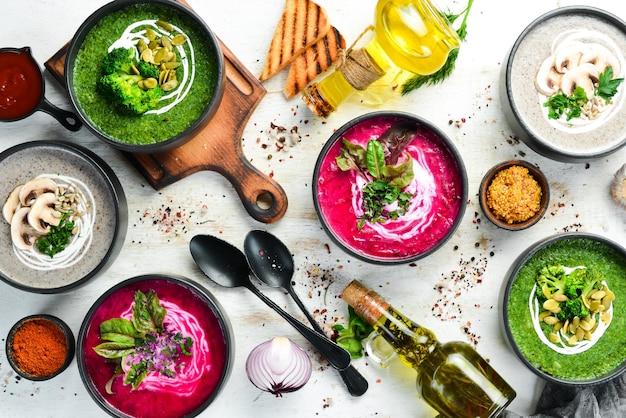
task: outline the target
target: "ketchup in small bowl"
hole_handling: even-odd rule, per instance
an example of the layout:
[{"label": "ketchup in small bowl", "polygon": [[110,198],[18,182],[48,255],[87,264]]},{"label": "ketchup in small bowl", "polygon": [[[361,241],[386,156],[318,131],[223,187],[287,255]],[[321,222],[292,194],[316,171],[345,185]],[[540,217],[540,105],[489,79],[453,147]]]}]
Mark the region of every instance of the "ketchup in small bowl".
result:
[{"label": "ketchup in small bowl", "polygon": [[72,131],[78,131],[82,125],[74,113],[63,110],[51,104],[44,96],[45,87],[42,73],[28,46],[22,48],[0,48],[0,121],[8,122],[20,120],[29,116],[36,111],[41,110],[53,116],[66,128]]}]

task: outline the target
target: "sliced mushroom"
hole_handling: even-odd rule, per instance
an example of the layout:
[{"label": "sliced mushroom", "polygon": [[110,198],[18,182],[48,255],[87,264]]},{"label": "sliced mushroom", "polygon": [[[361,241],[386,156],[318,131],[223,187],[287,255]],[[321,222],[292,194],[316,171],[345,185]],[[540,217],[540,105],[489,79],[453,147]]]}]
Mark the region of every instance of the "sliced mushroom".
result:
[{"label": "sliced mushroom", "polygon": [[11,219],[17,208],[20,202],[19,197],[20,192],[22,188],[22,185],[15,187],[8,197],[3,207],[3,216],[5,220],[9,223],[11,223]]},{"label": "sliced mushroom", "polygon": [[28,214],[28,222],[33,229],[39,233],[46,234],[49,230],[50,225],[57,226],[60,224],[61,213],[53,208],[57,200],[55,193],[44,193],[35,199]]},{"label": "sliced mushroom", "polygon": [[11,235],[12,241],[17,248],[23,250],[28,250],[32,248],[35,242],[36,237],[36,233],[27,221],[27,216],[31,209],[28,207],[21,207],[13,214],[11,225]]},{"label": "sliced mushroom", "polygon": [[538,91],[542,94],[549,97],[551,96],[559,90],[562,74],[556,70],[554,57],[550,56],[544,60],[535,78],[535,85]]},{"label": "sliced mushroom", "polygon": [[599,73],[597,69],[593,64],[586,63],[580,65],[565,73],[561,80],[561,89],[565,94],[569,96],[573,95],[574,91],[577,87],[582,87],[585,91],[588,98],[594,96],[595,84],[598,80]]},{"label": "sliced mushroom", "polygon": [[588,48],[587,43],[577,42],[572,42],[561,46],[555,51],[554,58],[555,63],[554,65],[557,72],[564,73],[571,70],[579,65],[581,57]]},{"label": "sliced mushroom", "polygon": [[25,183],[21,190],[19,195],[20,201],[23,206],[30,206],[36,198],[42,194],[50,192],[56,192],[58,186],[54,180],[45,177],[41,177],[29,181]]},{"label": "sliced mushroom", "polygon": [[580,63],[591,63],[596,67],[599,73],[603,72],[606,68],[611,67],[614,75],[618,75],[620,72],[620,65],[619,61],[613,53],[606,47],[600,44],[594,43],[583,53],[580,59]]}]

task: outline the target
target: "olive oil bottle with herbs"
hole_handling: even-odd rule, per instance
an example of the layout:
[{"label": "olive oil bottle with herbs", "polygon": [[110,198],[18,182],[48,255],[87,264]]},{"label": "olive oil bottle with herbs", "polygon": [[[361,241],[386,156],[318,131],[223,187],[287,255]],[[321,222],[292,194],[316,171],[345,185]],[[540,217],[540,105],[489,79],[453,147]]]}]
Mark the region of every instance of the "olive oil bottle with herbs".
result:
[{"label": "olive oil bottle with herbs", "polygon": [[460,46],[460,40],[456,32],[444,16],[429,0],[379,0],[376,6],[373,30],[373,37],[364,47],[350,50],[342,64],[326,78],[306,89],[303,98],[310,109],[318,116],[325,117],[337,109],[340,103],[357,91],[362,91],[388,74],[397,74],[400,69],[414,74],[427,75],[434,73],[444,65],[451,51]]},{"label": "olive oil bottle with herbs", "polygon": [[462,342],[440,343],[431,331],[415,323],[391,306],[375,292],[366,288],[359,282],[355,280],[346,287],[341,296],[354,309],[356,314],[374,327],[375,331],[390,344],[403,362],[417,371],[417,388],[422,398],[443,416],[450,417],[498,417],[515,397],[516,393],[502,378],[469,344]]}]

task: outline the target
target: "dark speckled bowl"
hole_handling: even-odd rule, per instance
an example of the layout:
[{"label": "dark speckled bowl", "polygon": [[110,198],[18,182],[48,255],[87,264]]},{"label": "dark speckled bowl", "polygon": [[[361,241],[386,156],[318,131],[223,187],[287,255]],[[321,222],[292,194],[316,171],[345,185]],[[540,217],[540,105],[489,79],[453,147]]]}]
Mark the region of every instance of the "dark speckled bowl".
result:
[{"label": "dark speckled bowl", "polygon": [[90,151],[76,145],[52,141],[36,141],[18,145],[7,150],[0,154],[0,199],[3,203],[15,187],[44,173],[61,174],[83,181],[93,195],[95,210],[94,234],[91,243],[83,248],[85,253],[77,264],[68,267],[43,270],[27,267],[17,256],[12,244],[9,223],[0,217],[0,279],[17,288],[36,293],[57,293],[70,290],[83,284],[106,269],[114,260],[123,244],[127,228],[127,206],[125,194],[119,181],[111,168],[101,159]]},{"label": "dark speckled bowl", "polygon": [[[626,249],[614,241],[596,234],[577,233],[562,233],[545,238],[529,246],[513,262],[503,282],[500,298],[501,326],[506,339],[514,353],[525,366],[539,377],[557,384],[582,387],[606,382],[622,374],[626,369],[626,347],[623,342],[626,331]],[[560,264],[570,267],[583,266],[596,269],[602,273],[606,283],[616,296],[612,306],[612,321],[594,345],[579,353],[567,354],[553,349],[548,344],[547,336],[541,337],[536,331],[529,306],[536,276],[542,266]],[[545,343],[540,340],[545,337]]]}]

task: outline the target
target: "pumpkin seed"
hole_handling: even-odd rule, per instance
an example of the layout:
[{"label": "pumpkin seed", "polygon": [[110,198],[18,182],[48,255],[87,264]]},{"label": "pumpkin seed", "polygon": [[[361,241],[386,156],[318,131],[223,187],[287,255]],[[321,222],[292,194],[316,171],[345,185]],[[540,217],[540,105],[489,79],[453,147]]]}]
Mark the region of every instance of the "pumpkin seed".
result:
[{"label": "pumpkin seed", "polygon": [[[180,63],[175,61],[167,61],[169,62],[165,62],[164,65],[165,69],[175,69],[179,67],[180,65]],[[174,55],[175,57],[175,54]]]},{"label": "pumpkin seed", "polygon": [[600,316],[601,321],[605,324],[606,324],[610,321],[611,317],[611,314],[608,312],[603,312]]},{"label": "pumpkin seed", "polygon": [[576,335],[574,335],[570,337],[567,342],[569,345],[573,345],[578,341]]},{"label": "pumpkin seed", "polygon": [[543,307],[545,310],[552,311],[558,307],[560,303],[553,299],[548,299],[543,303]]},{"label": "pumpkin seed", "polygon": [[171,32],[173,31],[173,27],[168,23],[164,21],[160,20],[158,20],[154,23],[158,26],[164,29],[169,32]]},{"label": "pumpkin seed", "polygon": [[157,80],[154,78],[151,77],[143,80],[142,81],[144,82],[144,86],[148,89],[150,89],[155,88],[158,84]]},{"label": "pumpkin seed", "polygon": [[564,324],[560,321],[558,321],[553,327],[553,332],[555,332],[555,333],[562,329],[563,325]]},{"label": "pumpkin seed", "polygon": [[548,316],[544,318],[544,322],[549,325],[553,325],[557,323],[558,321],[558,319],[554,316]]},{"label": "pumpkin seed", "polygon": [[595,300],[599,300],[603,298],[606,294],[607,293],[603,290],[597,290],[591,294],[591,298]]},{"label": "pumpkin seed", "polygon": [[137,43],[137,48],[139,53],[141,54],[144,50],[148,48],[148,44],[142,39],[140,39]]},{"label": "pumpkin seed", "polygon": [[165,92],[172,90],[176,88],[178,84],[178,81],[176,80],[169,80],[161,85],[161,89]]},{"label": "pumpkin seed", "polygon": [[172,43],[169,37],[167,36],[163,36],[161,39],[162,44],[164,48],[167,48],[170,52],[172,49]]},{"label": "pumpkin seed", "polygon": [[151,28],[146,28],[146,36],[149,41],[152,41],[156,39],[157,35],[157,33]]},{"label": "pumpkin seed", "polygon": [[590,306],[589,308],[592,312],[596,312],[598,311],[600,306],[602,306],[602,305],[600,300],[593,300],[590,302]]},{"label": "pumpkin seed", "polygon": [[552,314],[551,313],[550,311],[543,311],[539,314],[538,319],[541,321],[543,321],[544,318]]},{"label": "pumpkin seed", "polygon": [[548,335],[550,341],[554,343],[557,343],[561,341],[558,335],[554,333],[550,333],[549,336]]},{"label": "pumpkin seed", "polygon": [[609,298],[608,296],[604,296],[606,297],[602,299],[602,305],[604,306],[604,310],[608,310],[611,306],[612,302]]},{"label": "pumpkin seed", "polygon": [[583,328],[578,328],[575,333],[576,337],[578,341],[582,341],[584,337],[585,333],[585,330],[581,329]]},{"label": "pumpkin seed", "polygon": [[568,300],[568,297],[565,295],[561,293],[557,293],[553,295],[553,299],[557,301],[558,302],[564,302]]},{"label": "pumpkin seed", "polygon": [[169,51],[165,48],[159,48],[154,55],[154,60],[155,64],[159,64],[163,61],[166,56],[168,52]]},{"label": "pumpkin seed", "polygon": [[181,34],[178,34],[174,36],[171,41],[172,45],[177,46],[183,45],[186,41],[187,39],[185,35]]},{"label": "pumpkin seed", "polygon": [[136,75],[140,75],[140,72],[139,71],[134,64],[131,64],[131,71]]},{"label": "pumpkin seed", "polygon": [[140,58],[143,61],[150,63],[154,63],[154,59],[152,50],[150,49],[146,49],[141,53]]},{"label": "pumpkin seed", "polygon": [[542,288],[542,292],[546,299],[551,299],[552,297],[552,296],[549,289],[547,285],[544,285]]},{"label": "pumpkin seed", "polygon": [[167,70],[161,71],[159,75],[159,85],[165,84],[164,83],[166,80],[167,82],[167,77],[170,70],[169,69]]}]

